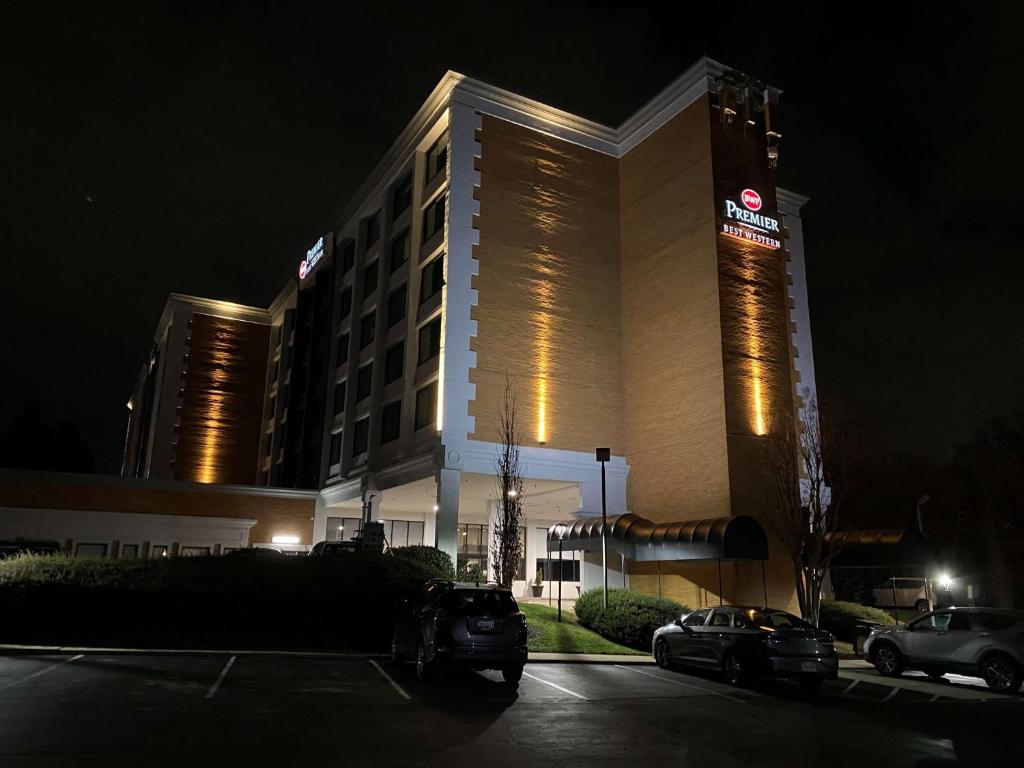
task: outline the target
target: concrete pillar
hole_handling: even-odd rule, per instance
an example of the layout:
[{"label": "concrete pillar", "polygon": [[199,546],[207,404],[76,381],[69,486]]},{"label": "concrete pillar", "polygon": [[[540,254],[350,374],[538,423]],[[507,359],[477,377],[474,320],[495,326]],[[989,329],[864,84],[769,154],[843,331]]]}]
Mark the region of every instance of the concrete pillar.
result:
[{"label": "concrete pillar", "polygon": [[441,469],[438,474],[437,485],[437,505],[439,509],[436,515],[435,546],[449,554],[453,562],[457,567],[457,538],[459,514],[460,471],[448,469]]},{"label": "concrete pillar", "polygon": [[[600,516],[602,507],[600,465],[595,461],[594,468],[579,485],[580,503],[580,511],[589,516]],[[627,511],[626,496],[626,477],[622,472],[614,471],[609,464],[606,473],[606,492],[607,512],[609,516],[622,514]]]}]

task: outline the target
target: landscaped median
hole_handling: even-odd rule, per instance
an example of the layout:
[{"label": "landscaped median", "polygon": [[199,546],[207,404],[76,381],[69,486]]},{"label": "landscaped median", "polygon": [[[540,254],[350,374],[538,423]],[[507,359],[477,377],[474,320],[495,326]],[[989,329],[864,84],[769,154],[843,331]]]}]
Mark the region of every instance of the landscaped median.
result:
[{"label": "landscaped median", "polygon": [[595,632],[580,626],[572,610],[562,610],[562,622],[557,621],[557,609],[536,603],[520,603],[520,609],[526,614],[528,623],[528,646],[531,653],[595,654],[604,655],[645,655],[643,652],[620,645],[604,638]]}]

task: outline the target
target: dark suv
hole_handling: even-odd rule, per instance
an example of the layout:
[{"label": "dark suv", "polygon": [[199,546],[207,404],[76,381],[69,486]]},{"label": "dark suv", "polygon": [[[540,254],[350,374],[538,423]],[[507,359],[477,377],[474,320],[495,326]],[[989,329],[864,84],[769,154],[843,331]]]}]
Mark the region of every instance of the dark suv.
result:
[{"label": "dark suv", "polygon": [[415,658],[417,679],[428,680],[437,667],[459,667],[477,670],[486,669],[500,670],[506,683],[518,687],[527,657],[527,623],[510,591],[495,584],[458,583],[444,580],[431,580],[425,584],[421,598],[417,601],[400,601],[395,615],[392,645],[392,660],[398,664],[408,657]]}]

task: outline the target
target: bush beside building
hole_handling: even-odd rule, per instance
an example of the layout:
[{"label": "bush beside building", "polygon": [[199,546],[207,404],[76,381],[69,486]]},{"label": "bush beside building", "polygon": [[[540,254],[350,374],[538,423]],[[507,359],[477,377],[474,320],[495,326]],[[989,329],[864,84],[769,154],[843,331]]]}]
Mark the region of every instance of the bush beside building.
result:
[{"label": "bush beside building", "polygon": [[623,589],[611,589],[608,594],[608,608],[604,609],[603,589],[597,588],[584,592],[576,602],[575,611],[580,624],[593,630],[609,640],[629,647],[646,650],[650,649],[654,631],[680,617],[688,609],[672,600]]}]

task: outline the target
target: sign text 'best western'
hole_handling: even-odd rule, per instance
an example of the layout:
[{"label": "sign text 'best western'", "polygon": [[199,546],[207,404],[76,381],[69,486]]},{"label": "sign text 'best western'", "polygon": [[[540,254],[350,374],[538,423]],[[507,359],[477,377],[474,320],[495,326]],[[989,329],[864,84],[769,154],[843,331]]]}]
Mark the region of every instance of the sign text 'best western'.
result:
[{"label": "sign text 'best western'", "polygon": [[761,196],[757,191],[748,188],[741,191],[738,204],[734,199],[726,199],[724,213],[725,220],[722,225],[722,233],[730,237],[744,240],[753,244],[775,249],[782,248],[780,226],[778,219],[759,213],[763,203]]},{"label": "sign text 'best western'", "polygon": [[303,280],[314,268],[324,255],[324,238],[320,237],[313,247],[307,251],[306,257],[300,264],[298,273],[300,280]]}]

